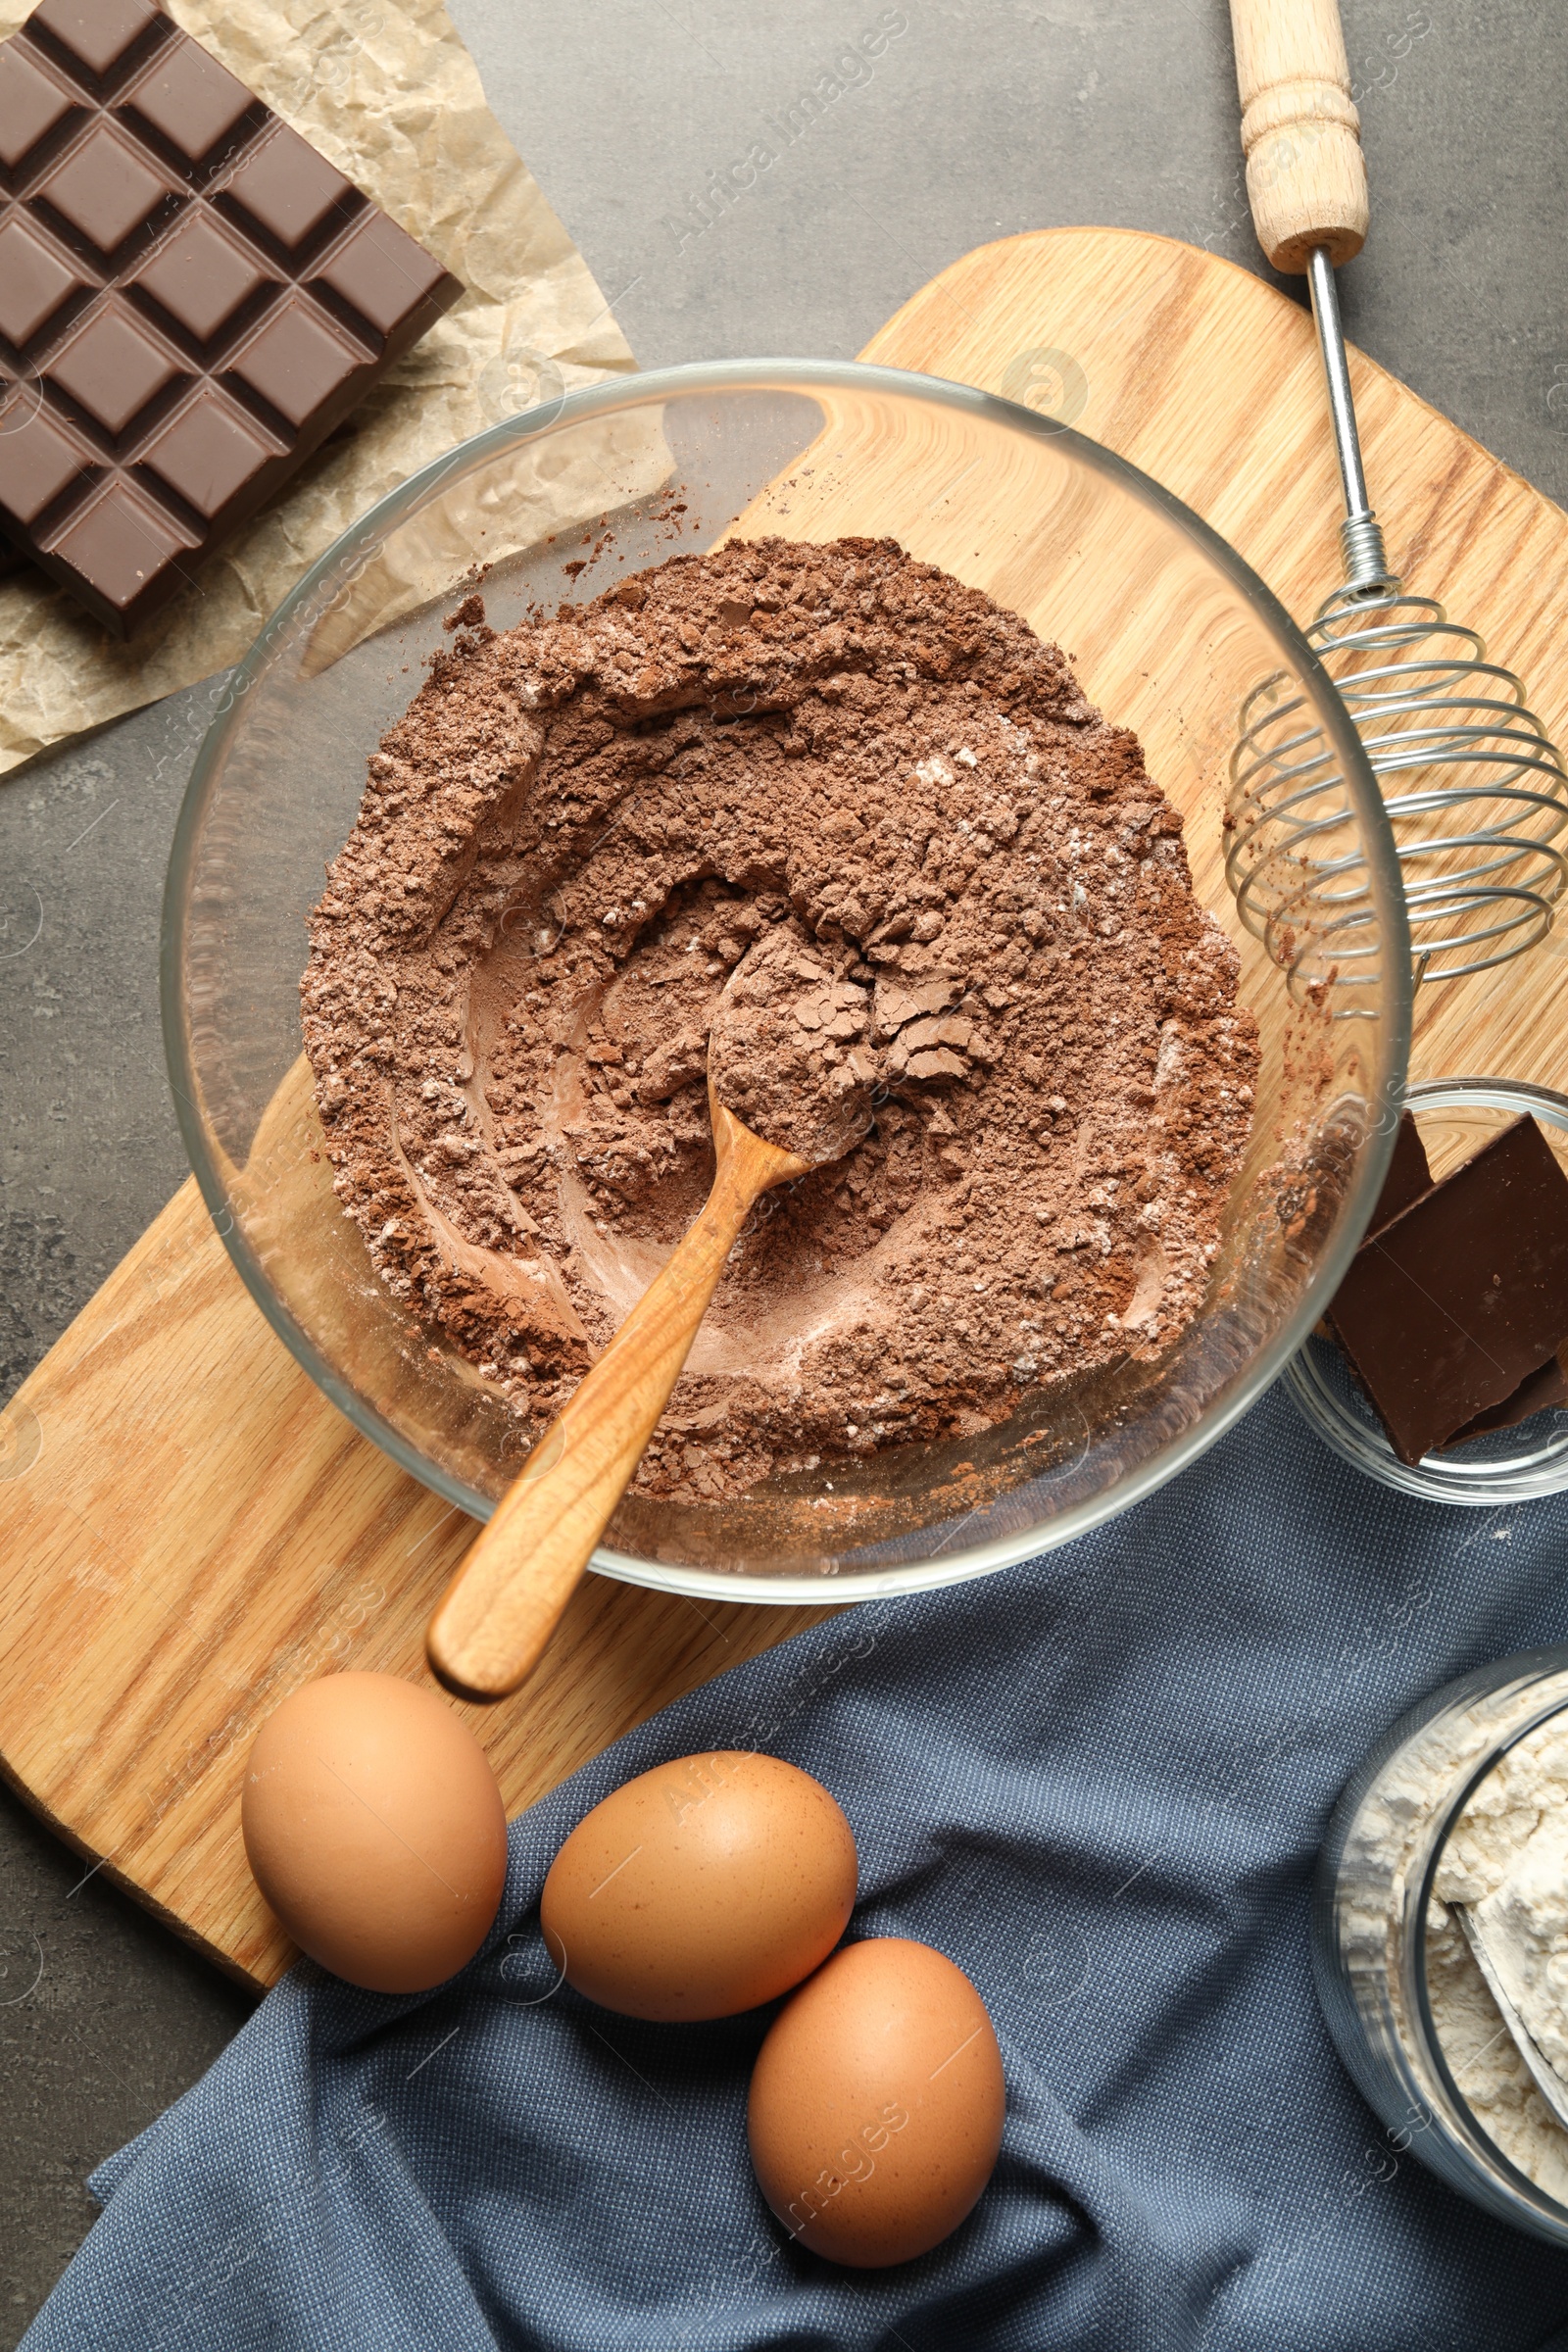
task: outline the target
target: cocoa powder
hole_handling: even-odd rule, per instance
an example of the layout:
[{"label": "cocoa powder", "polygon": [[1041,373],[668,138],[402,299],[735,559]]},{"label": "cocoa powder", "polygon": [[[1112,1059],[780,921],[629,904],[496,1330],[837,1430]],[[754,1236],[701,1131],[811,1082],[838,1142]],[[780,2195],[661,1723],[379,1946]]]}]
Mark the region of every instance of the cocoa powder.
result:
[{"label": "cocoa powder", "polygon": [[729,978],[715,1007],[709,1036],[707,1063],[710,1092],[754,1132],[814,1167],[843,1156],[867,1133],[874,1115],[873,1092],[882,1074],[881,1059],[868,1043],[872,1005],[868,989],[837,977],[798,923],[788,918],[770,929],[749,949]]},{"label": "cocoa powder", "polygon": [[670,560],[589,604],[494,635],[471,598],[415,702],[372,759],[362,811],[312,918],[303,1021],[338,1194],[391,1292],[543,1429],[699,1209],[712,1175],[706,1087],[710,1032],[725,980],[751,949],[766,985],[726,1011],[732,1108],[785,1145],[805,1099],[863,1102],[874,1122],[847,1153],[764,1199],[737,1249],[636,1482],[648,1494],[715,1500],[769,1476],[1000,1423],[1031,1389],[1065,1396],[1119,1357],[1159,1355],[1200,1307],[1226,1195],[1249,1139],[1258,1049],[1228,941],[1193,898],[1177,814],[1146,773],[1138,743],[1087,705],[1062,655],[987,598],[882,540],[810,546],[764,539]]}]

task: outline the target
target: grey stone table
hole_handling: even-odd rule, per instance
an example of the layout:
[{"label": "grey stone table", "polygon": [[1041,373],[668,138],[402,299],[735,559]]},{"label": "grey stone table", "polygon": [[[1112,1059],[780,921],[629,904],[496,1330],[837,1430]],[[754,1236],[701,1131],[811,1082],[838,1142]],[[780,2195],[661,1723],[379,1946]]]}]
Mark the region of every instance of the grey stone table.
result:
[{"label": "grey stone table", "polygon": [[[546,0],[451,0],[496,111],[575,237],[645,367],[734,354],[854,354],[888,314],[952,258],[998,235],[1050,224],[1113,223],[1163,231],[1262,270],[1242,195],[1226,0],[899,0],[907,25],[876,64],[732,206],[702,209],[706,186],[830,69],[842,42],[883,17],[882,0],[606,0],[572,11]],[[156,940],[163,865],[192,749],[181,697],[0,781],[0,1400],[11,1393],[186,1173],[165,1083],[156,1000]],[[1351,335],[1552,497],[1568,499],[1568,318],[1559,135],[1568,111],[1568,27],[1536,0],[1344,0],[1374,195],[1373,239],[1342,286]],[[92,2219],[81,2177],[203,2071],[246,2014],[245,1998],[78,1866],[12,1798],[0,1794],[0,2344],[13,2345]]]}]

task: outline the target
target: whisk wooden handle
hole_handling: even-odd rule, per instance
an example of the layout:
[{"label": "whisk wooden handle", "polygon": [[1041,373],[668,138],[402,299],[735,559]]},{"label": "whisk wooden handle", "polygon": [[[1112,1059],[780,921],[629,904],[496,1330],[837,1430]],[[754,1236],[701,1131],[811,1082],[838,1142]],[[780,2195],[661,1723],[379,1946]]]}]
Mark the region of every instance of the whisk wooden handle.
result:
[{"label": "whisk wooden handle", "polygon": [[1364,243],[1369,220],[1368,187],[1338,0],[1230,0],[1250,205],[1260,244],[1271,263],[1282,271],[1303,272],[1313,246],[1324,245],[1337,266],[1353,257]]}]

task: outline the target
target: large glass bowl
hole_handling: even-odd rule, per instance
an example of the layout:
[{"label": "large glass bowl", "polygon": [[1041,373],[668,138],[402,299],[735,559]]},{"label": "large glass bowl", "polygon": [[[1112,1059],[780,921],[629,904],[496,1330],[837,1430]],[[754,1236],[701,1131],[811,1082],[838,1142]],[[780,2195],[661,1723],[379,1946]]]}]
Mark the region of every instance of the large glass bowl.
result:
[{"label": "large glass bowl", "polygon": [[[888,536],[1020,612],[1068,653],[1091,699],[1143,741],[1151,772],[1182,813],[1197,891],[1240,951],[1243,995],[1262,1028],[1262,1065],[1250,1153],[1232,1193],[1206,1308],[1157,1364],[1126,1365],[1091,1396],[1027,1396],[1009,1424],[949,1446],[903,1448],[772,1481],[730,1502],[687,1506],[628,1496],[594,1563],[602,1572],[676,1591],[774,1600],[904,1592],[980,1574],[1080,1534],[1170,1477],[1238,1417],[1288,1361],[1330,1297],[1374,1205],[1391,1145],[1410,1028],[1409,955],[1394,850],[1374,781],[1338,695],[1279,603],[1207,526],[1150,479],[1051,418],[955,384],[845,363],[732,363],[678,368],[599,387],[518,416],[461,447],[384,500],[311,570],[235,671],[197,760],[175,838],[165,909],[163,996],[171,1072],[193,1166],[241,1275],[283,1342],[349,1418],[415,1475],[469,1513],[487,1515],[519,1464],[525,1443],[501,1393],[396,1305],[334,1199],[302,1052],[298,994],[309,911],[357,812],[368,756],[407,704],[467,579],[478,576],[492,624],[602,592],[625,572],[732,536]],[[1262,942],[1240,919],[1226,881],[1225,793],[1242,704],[1265,681],[1290,729],[1327,752],[1340,796],[1315,830],[1313,865],[1275,879],[1275,916]]]}]

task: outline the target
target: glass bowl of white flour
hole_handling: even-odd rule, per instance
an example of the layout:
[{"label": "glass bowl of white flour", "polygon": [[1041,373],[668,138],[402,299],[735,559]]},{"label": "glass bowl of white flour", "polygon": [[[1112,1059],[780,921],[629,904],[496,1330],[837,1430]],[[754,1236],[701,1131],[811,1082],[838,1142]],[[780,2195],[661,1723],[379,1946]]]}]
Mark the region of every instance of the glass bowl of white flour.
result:
[{"label": "glass bowl of white flour", "polygon": [[[1568,2123],[1559,2120],[1540,2082],[1568,2105],[1568,1645],[1509,1656],[1444,1687],[1396,1723],[1343,1791],[1320,1859],[1313,1922],[1313,1967],[1325,2017],[1344,2061],[1386,2127],[1393,2150],[1414,2154],[1478,2204],[1539,2236],[1568,2247]],[[1515,2013],[1506,2020],[1493,1986]]]}]

